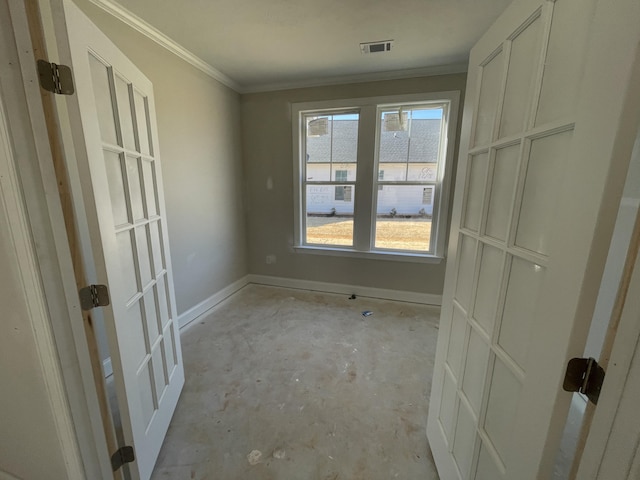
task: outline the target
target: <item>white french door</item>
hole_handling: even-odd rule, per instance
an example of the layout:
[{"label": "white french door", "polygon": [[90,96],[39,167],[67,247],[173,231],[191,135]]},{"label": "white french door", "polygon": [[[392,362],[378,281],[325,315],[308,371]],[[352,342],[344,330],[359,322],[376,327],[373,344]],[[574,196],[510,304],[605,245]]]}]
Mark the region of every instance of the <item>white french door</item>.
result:
[{"label": "white french door", "polygon": [[[76,217],[81,223],[86,217],[88,237],[83,239],[88,272],[95,272],[96,282],[108,285],[111,303],[108,307],[102,307],[108,338],[125,443],[134,447],[136,460],[129,465],[132,478],[146,480],[150,477],[184,382],[184,377],[168,240],[152,84],[72,2],[64,0],[53,4],[58,6],[57,28],[56,35],[62,62],[71,64],[77,93],[67,99],[73,144],[64,146],[67,152],[75,150],[75,163],[68,168],[77,174],[80,185],[75,185],[74,202]],[[65,22],[67,39],[59,22]]]},{"label": "white french door", "polygon": [[523,480],[549,477],[571,396],[560,388],[567,360],[583,351],[633,140],[619,137],[627,119],[637,119],[637,111],[628,111],[624,102],[640,32],[626,16],[634,1],[556,0],[516,0],[485,34],[471,51],[441,320],[427,433],[441,479]]}]

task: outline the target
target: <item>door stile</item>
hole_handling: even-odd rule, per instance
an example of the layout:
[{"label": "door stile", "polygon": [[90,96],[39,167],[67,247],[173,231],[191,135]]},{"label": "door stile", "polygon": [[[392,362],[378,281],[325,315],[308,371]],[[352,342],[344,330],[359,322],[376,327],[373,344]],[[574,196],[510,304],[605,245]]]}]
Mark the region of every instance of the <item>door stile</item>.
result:
[{"label": "door stile", "polygon": [[[82,257],[82,252],[74,209],[68,171],[61,141],[61,133],[57,118],[57,113],[52,94],[41,89],[41,100],[49,138],[49,142],[62,210],[71,257],[76,286],[78,290],[88,284]],[[96,335],[92,313],[88,311],[81,310],[86,340],[102,424],[105,440],[110,454],[118,449],[117,441],[103,377],[102,364],[98,350]],[[41,21],[41,15],[38,2],[28,2],[24,2],[33,48],[34,62],[41,57],[47,59],[46,42]],[[112,477],[119,479],[123,478],[121,472],[115,472]]]},{"label": "door stile", "polygon": [[553,13],[555,6],[555,0],[546,2],[542,7],[540,14],[541,25],[542,29],[541,34],[541,46],[537,64],[535,68],[536,75],[532,86],[533,90],[533,95],[531,101],[528,106],[528,112],[524,117],[525,123],[523,131],[531,131],[535,126],[535,122],[537,114],[537,107],[539,104],[542,91],[545,63],[550,42]]}]

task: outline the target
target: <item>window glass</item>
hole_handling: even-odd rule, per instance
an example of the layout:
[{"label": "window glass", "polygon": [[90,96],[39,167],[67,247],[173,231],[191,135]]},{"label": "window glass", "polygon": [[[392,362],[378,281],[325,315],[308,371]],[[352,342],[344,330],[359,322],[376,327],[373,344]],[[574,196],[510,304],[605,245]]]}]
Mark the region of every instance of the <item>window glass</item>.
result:
[{"label": "window glass", "polygon": [[306,243],[332,246],[353,246],[354,204],[354,188],[357,170],[357,150],[359,113],[308,113],[303,116],[306,125],[305,144],[305,201],[306,211],[304,226]]},{"label": "window glass", "polygon": [[443,132],[443,106],[398,105],[380,108],[378,119],[378,183],[376,204],[375,233],[374,248],[426,252],[431,252],[433,248],[431,237],[431,227],[433,220],[433,193],[438,182],[438,171],[441,154],[441,140]]},{"label": "window glass", "polygon": [[[447,139],[454,141],[454,132],[449,110],[455,107],[457,95],[446,93],[441,97],[421,98],[415,95],[409,96],[385,97],[386,103],[382,103],[382,98],[345,101],[294,104],[293,111],[300,121],[294,141],[295,152],[300,152],[296,168],[301,182],[296,186],[297,227],[294,245],[357,252],[393,254],[412,254],[442,257],[446,225],[437,225],[440,219],[446,221],[445,163]],[[366,146],[360,154],[358,146]]]}]

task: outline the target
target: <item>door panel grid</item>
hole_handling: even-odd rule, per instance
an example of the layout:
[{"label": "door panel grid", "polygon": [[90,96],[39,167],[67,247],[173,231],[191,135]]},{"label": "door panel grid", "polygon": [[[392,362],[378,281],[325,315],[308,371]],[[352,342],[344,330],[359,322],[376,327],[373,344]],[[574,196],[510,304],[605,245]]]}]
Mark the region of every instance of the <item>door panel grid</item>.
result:
[{"label": "door panel grid", "polygon": [[184,377],[170,259],[152,84],[136,66],[69,0],[60,0],[60,8],[53,13],[61,27],[56,34],[63,63],[72,65],[76,94],[67,98],[73,144],[65,144],[65,148],[74,149],[77,156],[69,159],[71,171],[76,173],[81,182],[73,185],[74,206],[88,222],[82,238],[88,269],[95,272],[95,282],[109,285],[111,302],[103,311],[114,375],[116,393],[125,444],[134,446],[135,460],[127,466],[133,480],[149,480],[184,383]]},{"label": "door panel grid", "polygon": [[[545,65],[548,41],[557,37],[558,22],[551,22],[554,8],[567,2],[547,2],[532,13],[483,60],[476,65],[477,72],[475,117],[472,122],[472,146],[468,151],[464,189],[459,225],[452,225],[459,230],[452,304],[443,333],[449,336],[446,349],[441,401],[437,417],[460,478],[504,478],[509,470],[510,441],[527,372],[527,347],[539,289],[546,269],[552,212],[562,183],[564,167],[572,139],[573,124],[565,109],[562,114],[542,104],[550,95],[543,87],[548,74],[554,77],[546,82],[556,88],[577,89],[557,77],[562,65]],[[567,68],[577,72],[574,62]],[[562,16],[567,17],[566,8],[562,6]]]},{"label": "door panel grid", "polygon": [[127,309],[136,319],[139,311],[142,328],[136,333],[143,338],[132,338],[132,354],[136,360],[140,403],[145,425],[149,425],[159,406],[176,364],[175,345],[170,299],[167,293],[161,219],[158,215],[157,183],[150,130],[147,97],[110,66],[93,54],[89,53],[92,76],[105,158],[105,164],[115,222],[113,233],[117,235],[120,255],[120,270],[124,276],[128,298]]}]

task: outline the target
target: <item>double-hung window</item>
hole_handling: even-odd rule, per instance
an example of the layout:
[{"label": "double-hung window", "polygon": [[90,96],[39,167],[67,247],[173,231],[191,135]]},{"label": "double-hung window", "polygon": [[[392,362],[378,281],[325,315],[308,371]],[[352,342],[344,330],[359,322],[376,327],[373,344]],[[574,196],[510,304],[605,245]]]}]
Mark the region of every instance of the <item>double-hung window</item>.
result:
[{"label": "double-hung window", "polygon": [[411,95],[296,104],[292,107],[295,181],[295,246],[301,251],[382,258],[411,259],[443,258],[447,212],[448,188],[455,132],[458,92],[445,92],[437,94]]}]

